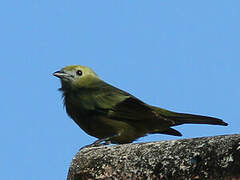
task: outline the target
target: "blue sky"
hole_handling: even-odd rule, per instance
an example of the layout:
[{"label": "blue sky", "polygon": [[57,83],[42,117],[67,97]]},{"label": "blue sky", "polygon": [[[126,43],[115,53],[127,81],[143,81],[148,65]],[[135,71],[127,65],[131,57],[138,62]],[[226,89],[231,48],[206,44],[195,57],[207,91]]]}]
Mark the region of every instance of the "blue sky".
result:
[{"label": "blue sky", "polygon": [[[1,91],[1,128],[0,135],[2,144],[0,170],[0,179],[19,180],[65,179],[72,159],[79,148],[96,140],[85,133],[67,116],[62,104],[61,94],[57,90],[60,86],[59,80],[52,76],[53,72],[67,65],[76,64],[90,66],[105,81],[133,94],[147,103],[180,112],[194,113],[218,117],[223,119],[231,125],[227,127],[203,125],[183,125],[175,128],[183,133],[183,138],[187,138],[239,133],[240,120],[239,113],[240,87],[239,79],[240,55],[240,38],[240,1],[234,0],[224,1],[218,0],[206,1],[175,0],[169,1],[144,1],[140,0],[124,1],[88,1],[74,0],[68,1],[58,0],[46,1],[29,0],[21,1],[1,1],[0,12],[0,27]],[[160,135],[151,135],[137,141],[141,142],[177,139],[176,137]]]}]

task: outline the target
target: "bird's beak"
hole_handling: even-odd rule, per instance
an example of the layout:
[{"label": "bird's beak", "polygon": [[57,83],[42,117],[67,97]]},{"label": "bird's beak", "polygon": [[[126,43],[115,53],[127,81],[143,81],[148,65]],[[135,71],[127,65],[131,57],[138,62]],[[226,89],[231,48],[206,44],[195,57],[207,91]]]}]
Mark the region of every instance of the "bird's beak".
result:
[{"label": "bird's beak", "polygon": [[57,71],[53,73],[53,75],[59,78],[62,78],[67,76],[68,74],[62,71]]}]

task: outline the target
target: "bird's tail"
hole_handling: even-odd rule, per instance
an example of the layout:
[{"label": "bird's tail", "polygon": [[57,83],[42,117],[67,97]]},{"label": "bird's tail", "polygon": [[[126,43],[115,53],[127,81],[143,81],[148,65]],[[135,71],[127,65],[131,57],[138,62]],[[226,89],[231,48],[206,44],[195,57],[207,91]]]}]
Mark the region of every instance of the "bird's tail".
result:
[{"label": "bird's tail", "polygon": [[222,120],[217,118],[207,116],[197,115],[182,113],[178,113],[166,110],[161,108],[155,107],[152,108],[161,116],[167,119],[167,120],[174,121],[175,124],[178,125],[187,123],[190,124],[203,124],[220,125],[227,126],[228,124]]}]

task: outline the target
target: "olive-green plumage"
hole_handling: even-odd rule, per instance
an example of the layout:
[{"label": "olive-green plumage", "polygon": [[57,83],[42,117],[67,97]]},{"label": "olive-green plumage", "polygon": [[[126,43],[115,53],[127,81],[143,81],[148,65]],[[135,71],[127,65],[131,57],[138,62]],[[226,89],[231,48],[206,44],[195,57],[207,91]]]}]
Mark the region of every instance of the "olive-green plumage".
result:
[{"label": "olive-green plumage", "polygon": [[94,71],[84,66],[74,65],[65,67],[60,71],[55,72],[54,75],[61,79],[62,86],[60,89],[63,93],[64,101],[68,115],[87,133],[92,136],[99,138],[100,140],[107,140],[114,144],[129,143],[148,134],[160,133],[178,136],[181,136],[181,133],[170,127],[186,123],[197,124],[201,124],[228,125],[220,119],[211,117],[173,112],[164,109],[149,105],[143,102],[130,94],[108,84],[100,79]]}]

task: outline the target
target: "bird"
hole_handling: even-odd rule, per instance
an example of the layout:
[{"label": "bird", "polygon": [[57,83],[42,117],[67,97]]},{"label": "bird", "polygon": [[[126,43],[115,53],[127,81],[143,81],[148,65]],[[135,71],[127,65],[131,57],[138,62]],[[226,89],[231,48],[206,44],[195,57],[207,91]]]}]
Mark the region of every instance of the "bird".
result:
[{"label": "bird", "polygon": [[141,137],[151,134],[164,134],[176,136],[182,136],[181,133],[172,127],[184,124],[205,124],[226,126],[229,124],[218,118],[206,116],[175,112],[151,105],[147,104],[131,94],[109,84],[102,80],[91,68],[80,65],[72,65],[61,68],[62,69],[53,73],[53,75],[61,79],[61,88],[59,88],[63,95],[63,99],[67,114],[73,119],[78,126],[88,134],[97,138],[97,140],[91,146],[102,144],[120,144],[131,143]]}]

